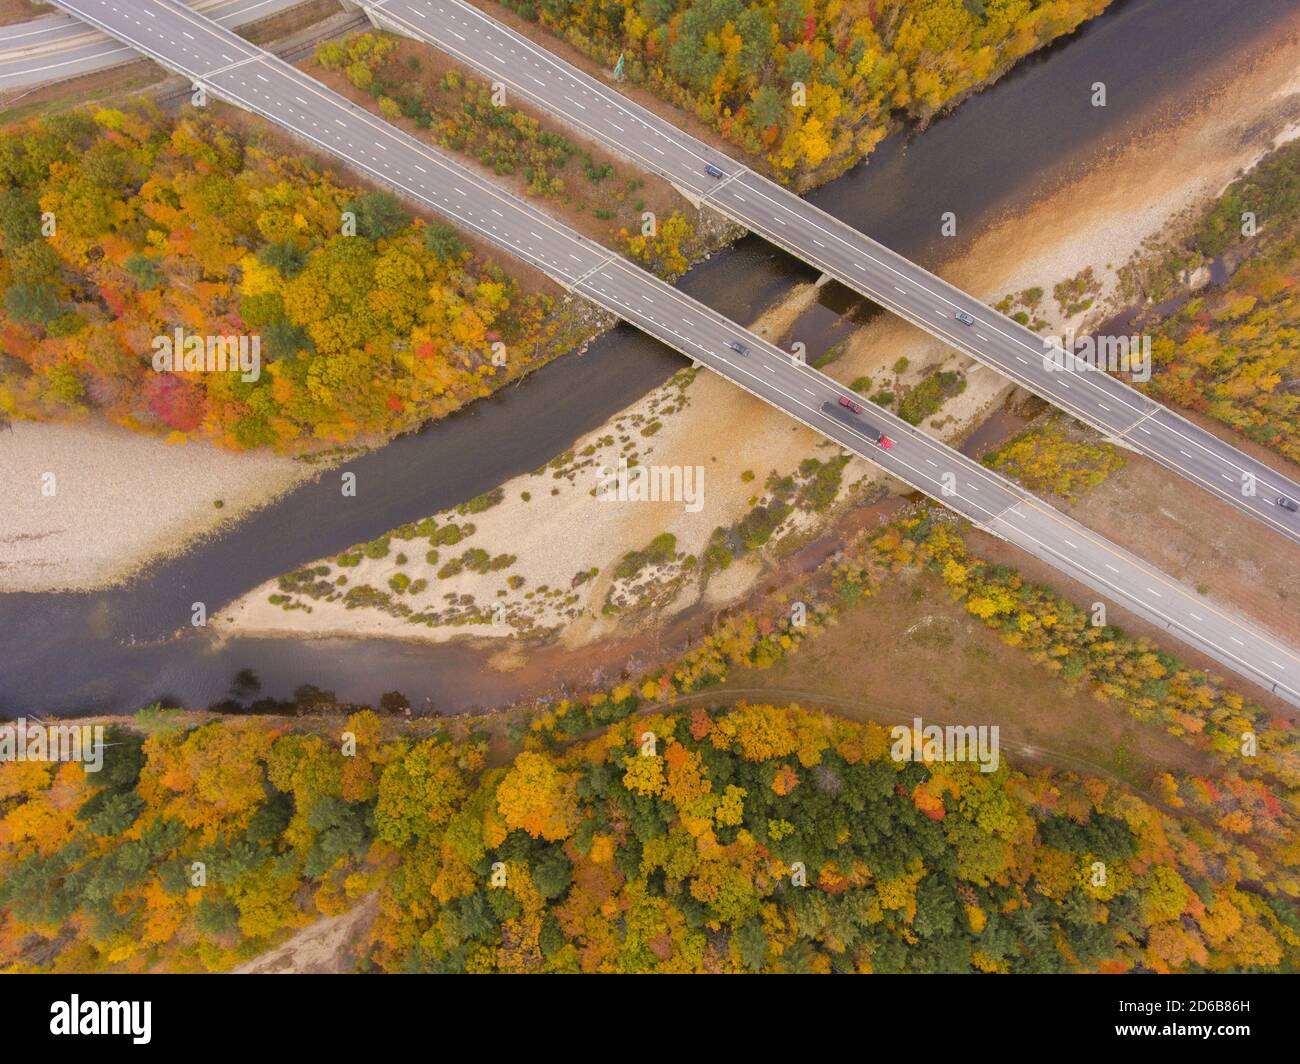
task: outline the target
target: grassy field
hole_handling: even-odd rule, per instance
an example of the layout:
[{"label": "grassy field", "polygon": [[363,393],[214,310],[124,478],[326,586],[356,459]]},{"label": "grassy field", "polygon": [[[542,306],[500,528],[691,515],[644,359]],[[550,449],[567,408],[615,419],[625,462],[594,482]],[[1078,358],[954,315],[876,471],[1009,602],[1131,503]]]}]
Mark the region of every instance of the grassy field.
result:
[{"label": "grassy field", "polygon": [[0,0],[0,25],[25,21],[54,10],[50,4],[34,2],[30,0]]},{"label": "grassy field", "polygon": [[1161,769],[1213,772],[1210,760],[1158,727],[1135,722],[1124,708],[1073,690],[1019,649],[1005,645],[983,624],[949,599],[938,577],[902,573],[886,579],[877,594],[845,612],[837,625],[805,642],[799,651],[766,670],[738,669],[709,695],[777,701],[790,700],[824,708],[853,719],[898,723],[919,715],[929,724],[997,724],[1010,763],[1024,766],[1029,758],[1109,774],[1133,786],[1144,787],[1152,773]]}]

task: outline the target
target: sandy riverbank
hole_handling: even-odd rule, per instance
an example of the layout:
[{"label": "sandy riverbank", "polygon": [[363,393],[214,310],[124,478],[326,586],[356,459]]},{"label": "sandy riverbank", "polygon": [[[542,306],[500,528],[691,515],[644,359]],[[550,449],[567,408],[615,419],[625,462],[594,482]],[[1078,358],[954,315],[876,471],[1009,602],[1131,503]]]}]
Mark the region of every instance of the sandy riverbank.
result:
[{"label": "sandy riverbank", "polygon": [[[1040,314],[1054,327],[1095,325],[1125,300],[1119,289],[1119,270],[1147,245],[1170,235],[1186,221],[1189,211],[1213,199],[1238,175],[1254,166],[1266,153],[1300,133],[1300,14],[1264,48],[1235,57],[1205,79],[1203,90],[1178,113],[1156,112],[1122,149],[1096,159],[1075,159],[1080,175],[1068,186],[1018,215],[1000,220],[959,260],[943,270],[949,281],[993,299],[1037,285],[1047,290]],[[1052,298],[1052,286],[1090,267],[1101,287],[1090,310],[1066,320]]]},{"label": "sandy riverbank", "polygon": [[[241,634],[386,636],[440,641],[462,635],[505,637],[549,629],[574,646],[634,630],[701,602],[720,606],[744,596],[768,569],[775,553],[822,528],[836,508],[819,513],[796,509],[760,551],[743,555],[726,570],[703,576],[699,562],[714,528],[733,525],[772,497],[765,487],[769,474],[792,475],[806,457],[833,461],[839,450],[713,375],[703,371],[687,386],[678,382],[642,400],[575,445],[553,468],[504,484],[500,502],[477,515],[433,514],[436,526],[473,524],[473,533],[453,547],[431,547],[424,537],[393,541],[386,556],[341,569],[334,559],[322,559],[322,584],[346,577],[331,601],[292,593],[272,582],[252,591],[220,616],[219,625]],[[1015,217],[1001,220],[942,272],[991,304],[1007,294],[1038,285],[1048,293],[1036,314],[1054,330],[1091,325],[1120,303],[1119,268],[1300,127],[1300,34],[1281,34],[1247,65],[1216,72],[1211,90],[1179,114],[1155,113],[1130,142]],[[828,372],[845,383],[869,375],[875,391],[913,384],[935,367],[962,369],[969,387],[922,426],[945,440],[961,439],[1009,394],[1007,382],[897,319],[885,317],[855,331]],[[705,469],[704,505],[693,514],[678,503],[609,503],[592,497],[598,471],[623,456],[647,464]],[[855,457],[844,467],[837,504],[881,490],[901,490],[874,467]],[[1098,286],[1090,308],[1068,316],[1052,297],[1052,287],[1089,268]],[[798,288],[753,327],[780,341],[814,295],[810,287]],[[620,558],[645,549],[664,532],[674,536],[671,550],[654,555],[632,576],[619,576]],[[481,551],[502,566],[482,573],[444,568],[467,550]],[[388,610],[346,604],[347,591],[358,584],[383,592]],[[391,588],[392,578],[427,582],[416,593]],[[892,369],[901,355],[909,361],[901,375]],[[430,620],[415,625],[404,613]]]},{"label": "sandy riverbank", "polygon": [[71,426],[18,422],[0,433],[0,478],[6,503],[0,513],[0,592],[97,588],[124,580],[153,557],[177,553],[316,474],[319,467],[270,453],[227,453],[202,445],[173,445],[100,422]]}]

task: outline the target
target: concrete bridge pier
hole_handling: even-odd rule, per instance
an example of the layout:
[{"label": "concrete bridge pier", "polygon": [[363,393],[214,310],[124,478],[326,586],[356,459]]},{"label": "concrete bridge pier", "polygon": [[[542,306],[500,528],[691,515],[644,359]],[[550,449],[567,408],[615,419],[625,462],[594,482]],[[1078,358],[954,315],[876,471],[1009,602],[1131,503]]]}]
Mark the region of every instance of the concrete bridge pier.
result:
[{"label": "concrete bridge pier", "polygon": [[411,34],[399,26],[382,19],[381,13],[363,0],[339,0],[342,7],[349,11],[358,11],[364,14],[375,30],[390,32],[410,38]]},{"label": "concrete bridge pier", "polygon": [[697,195],[674,182],[671,182],[673,188],[697,210],[701,210],[705,205],[703,200]]}]

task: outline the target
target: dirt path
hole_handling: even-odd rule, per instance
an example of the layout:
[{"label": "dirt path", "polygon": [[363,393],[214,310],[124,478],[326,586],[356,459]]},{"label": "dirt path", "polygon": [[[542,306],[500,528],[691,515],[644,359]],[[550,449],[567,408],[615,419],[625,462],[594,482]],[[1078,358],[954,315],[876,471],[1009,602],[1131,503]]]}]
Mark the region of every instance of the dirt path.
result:
[{"label": "dirt path", "polygon": [[355,949],[378,913],[378,894],[369,894],[351,909],[337,916],[321,918],[300,930],[278,947],[234,969],[233,974],[297,974],[301,973],[336,974],[356,971],[358,958]]}]

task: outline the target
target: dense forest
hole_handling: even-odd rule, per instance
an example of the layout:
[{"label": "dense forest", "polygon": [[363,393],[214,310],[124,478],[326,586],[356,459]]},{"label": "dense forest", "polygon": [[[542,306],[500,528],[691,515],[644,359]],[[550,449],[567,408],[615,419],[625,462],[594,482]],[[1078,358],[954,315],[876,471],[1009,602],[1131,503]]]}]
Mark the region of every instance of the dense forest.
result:
[{"label": "dense forest", "polygon": [[0,774],[3,838],[0,952],[10,970],[212,970],[247,959],[289,930],[378,890],[379,915],[369,934],[366,965],[385,971],[534,972],[1262,971],[1294,966],[1300,955],[1300,913],[1272,884],[1294,884],[1282,848],[1167,813],[1104,780],[1048,770],[981,772],[977,763],[896,760],[888,730],[790,706],[739,705],[632,716],[562,748],[523,749],[509,764],[487,767],[481,738],[398,736],[369,710],[351,717],[338,737],[249,720],[224,720],[189,729],[153,720],[147,739],[119,730],[103,773],[89,777],[76,764],[8,763]]},{"label": "dense forest", "polygon": [[1014,62],[1106,9],[1108,0],[655,0],[501,0],[508,7],[558,33],[583,52],[611,67],[623,54],[625,76],[684,108],[744,149],[767,160],[775,177],[800,189],[823,182],[865,157],[898,120],[924,121],[1007,70]]},{"label": "dense forest", "polygon": [[[239,448],[319,445],[408,428],[458,407],[562,348],[550,296],[526,294],[496,266],[475,259],[450,226],[411,219],[392,195],[343,185],[333,174],[196,109],[169,119],[144,101],[123,108],[78,109],[30,121],[0,137],[0,414],[63,419],[93,410],[128,427]],[[152,341],[180,329],[189,334],[258,336],[262,370],[255,381],[230,372],[155,372]],[[498,342],[509,354],[503,365],[493,364]]]},{"label": "dense forest", "polygon": [[[10,970],[222,970],[255,956],[296,928],[376,895],[380,912],[364,943],[365,968],[387,971],[1293,971],[1300,960],[1295,798],[1300,791],[1300,741],[1294,729],[1203,673],[1112,626],[1092,627],[1085,610],[969,554],[950,521],[925,511],[856,539],[832,564],[821,592],[800,589],[810,608],[805,626],[779,611],[730,616],[680,659],[617,687],[524,710],[507,729],[511,753],[489,745],[486,719],[403,719],[397,693],[345,719],[320,715],[328,693],[303,691],[302,718],[227,717],[204,721],[153,706],[111,731],[103,772],[33,761],[0,764],[0,963]],[[895,760],[889,729],[793,706],[747,705],[707,694],[733,665],[770,665],[858,607],[903,567],[929,574],[972,614],[1060,677],[1207,752],[1219,767],[1208,775],[1158,772],[1141,794],[1103,777],[1017,765],[1013,753],[991,774],[972,762]],[[1258,750],[1240,754],[1248,733]]]}]

